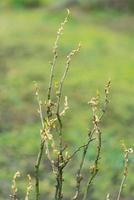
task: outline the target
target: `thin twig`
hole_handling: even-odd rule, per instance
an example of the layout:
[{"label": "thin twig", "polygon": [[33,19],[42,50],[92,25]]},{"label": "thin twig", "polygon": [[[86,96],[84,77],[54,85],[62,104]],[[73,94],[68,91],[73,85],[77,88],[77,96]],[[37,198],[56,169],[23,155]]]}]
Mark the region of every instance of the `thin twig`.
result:
[{"label": "thin twig", "polygon": [[105,97],[104,104],[103,108],[102,113],[98,118],[97,113],[98,108],[97,108],[99,101],[98,103],[98,98],[99,96],[95,97],[97,98],[92,98],[90,102],[88,103],[92,106],[93,116],[93,123],[96,134],[97,132],[98,137],[97,154],[95,159],[93,168],[92,169],[92,174],[88,181],[87,186],[84,193],[83,200],[86,200],[88,193],[88,192],[93,181],[98,172],[99,168],[98,167],[101,151],[102,143],[102,135],[99,125],[106,111],[108,103],[109,103],[109,92],[111,84],[111,80],[109,80],[106,85],[105,88]]},{"label": "thin twig", "polygon": [[124,151],[124,171],[122,180],[120,186],[117,198],[117,200],[120,200],[121,194],[121,193],[123,190],[123,188],[125,184],[128,174],[128,163],[129,159],[128,161],[129,154],[133,153],[133,149],[131,148],[127,149],[123,143]]},{"label": "thin twig", "polygon": [[62,91],[64,82],[66,78],[69,68],[72,56],[74,56],[80,49],[80,43],[78,47],[76,50],[73,50],[68,54],[66,63],[65,70],[59,84],[59,86],[57,94],[57,103],[56,114],[59,126],[59,153],[57,161],[57,170],[58,168],[57,176],[56,180],[57,180],[55,196],[56,197],[54,198],[59,200],[63,198],[62,190],[63,184],[63,168],[65,167],[64,162],[63,152],[63,148],[62,127],[63,129],[62,123],[60,111],[60,106]]},{"label": "thin twig", "polygon": [[63,164],[64,168],[69,162],[80,150],[84,148],[91,142],[97,138],[93,138],[90,140],[85,144],[77,148],[72,154],[73,155],[70,155],[64,162],[64,166]]},{"label": "thin twig", "polygon": [[[99,165],[98,164],[98,162],[100,154],[100,148],[101,148],[100,144],[101,142],[101,134],[100,130],[98,126],[103,117],[105,112],[106,112],[107,106],[109,102],[109,92],[111,81],[109,80],[105,87],[105,96],[104,107],[101,115],[98,117],[96,113],[98,104],[98,96],[99,98],[98,94],[97,97],[93,97],[89,103],[91,105],[93,112],[93,127],[89,133],[88,132],[89,141],[90,139],[91,141],[95,131],[96,133],[96,130],[99,134],[98,139],[99,137],[99,142],[98,149],[97,158],[96,156],[95,164]],[[83,178],[81,174],[82,169],[84,164],[85,159],[89,146],[90,142],[88,145],[88,142],[83,151],[83,152],[79,168],[77,172],[76,179],[76,190],[75,194],[73,198],[73,200],[75,200],[79,199],[80,191],[81,182]],[[97,173],[92,177],[94,178]],[[87,185],[87,191],[88,189],[88,183]],[[90,184],[90,179],[89,182]],[[100,147],[99,149],[99,145]],[[92,180],[91,181],[92,183]]]},{"label": "thin twig", "polygon": [[[46,153],[48,157],[48,158],[50,161],[51,162],[50,152],[49,151],[48,144],[47,140],[46,140],[42,138],[41,137],[40,146],[40,147],[36,162],[35,167],[35,184],[36,196],[36,200],[39,200],[40,193],[39,184],[39,170],[42,157],[44,149],[44,144],[46,148]],[[39,114],[42,127],[41,134],[44,130],[44,122],[45,120],[43,119],[42,104],[41,100],[40,99],[38,86],[36,83],[36,93],[35,93],[36,95],[38,106],[39,107],[38,112]]]},{"label": "thin twig", "polygon": [[35,166],[35,188],[36,196],[36,200],[39,200],[40,193],[39,180],[39,169],[42,157],[44,148],[44,140],[42,143],[41,141],[40,148],[37,159]]},{"label": "thin twig", "polygon": [[48,98],[47,113],[48,117],[51,116],[52,112],[51,114],[51,93],[53,81],[54,75],[54,71],[56,63],[56,62],[58,55],[57,49],[58,47],[58,43],[61,35],[62,35],[64,28],[64,27],[68,20],[69,14],[70,16],[70,12],[67,8],[67,15],[64,20],[61,24],[57,32],[57,34],[55,42],[53,48],[53,59],[51,63],[51,68],[50,77],[48,91],[47,100]]},{"label": "thin twig", "polygon": [[91,133],[90,131],[88,142],[83,146],[84,148],[80,164],[79,168],[77,172],[76,179],[76,191],[74,197],[71,199],[76,200],[79,198],[80,190],[81,182],[83,178],[81,174],[81,173],[84,163],[87,151],[89,147],[90,142],[94,140],[92,137],[95,130],[96,129],[92,129]]},{"label": "thin twig", "polygon": [[89,140],[87,140],[89,141],[85,144],[79,147],[77,147],[79,148],[75,150],[71,156],[69,156],[68,160],[69,158],[69,160],[73,158],[80,150],[84,148],[88,145],[90,145],[88,144],[97,138],[93,138]]},{"label": "thin twig", "polygon": [[57,102],[57,110],[56,114],[59,113],[60,103],[62,92],[63,85],[69,69],[72,56],[73,56],[78,52],[79,52],[81,45],[79,44],[77,49],[73,50],[68,54],[66,63],[65,70],[59,84],[59,88],[57,94],[58,99]]},{"label": "thin twig", "polygon": [[12,194],[10,196],[11,200],[18,200],[17,194],[18,188],[17,189],[16,179],[20,177],[20,173],[18,170],[13,177],[12,184]]},{"label": "thin twig", "polygon": [[32,191],[32,180],[30,175],[29,174],[27,175],[28,179],[28,184],[26,193],[25,200],[29,200],[29,196],[31,191]]},{"label": "thin twig", "polygon": [[[40,193],[39,180],[39,170],[42,157],[44,148],[44,145],[45,141],[41,139],[40,143],[40,147],[39,151],[35,165],[35,190],[36,200],[39,200]],[[36,83],[35,88],[36,86],[35,90],[36,88],[36,94],[35,92],[36,96],[38,105],[39,108],[38,111],[40,117],[42,128],[43,130],[44,128],[44,123],[42,109],[42,103],[40,99],[38,86]]]},{"label": "thin twig", "polygon": [[101,152],[101,148],[102,144],[101,145],[102,141],[101,136],[101,132],[99,128],[98,129],[98,140],[97,153],[96,158],[94,162],[94,165],[92,171],[92,175],[89,179],[87,185],[84,195],[83,200],[86,200],[88,193],[90,187],[93,180],[97,174],[98,172],[98,165],[100,157]]}]

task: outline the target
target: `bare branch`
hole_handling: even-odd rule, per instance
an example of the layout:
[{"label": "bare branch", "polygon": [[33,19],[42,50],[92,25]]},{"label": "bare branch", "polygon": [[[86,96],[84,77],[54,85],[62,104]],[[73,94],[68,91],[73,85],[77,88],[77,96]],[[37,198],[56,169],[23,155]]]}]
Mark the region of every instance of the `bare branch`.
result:
[{"label": "bare branch", "polygon": [[26,193],[25,200],[29,200],[29,196],[31,191],[32,191],[32,180],[30,175],[29,174],[27,175],[28,179],[28,184]]},{"label": "bare branch", "polygon": [[[83,200],[85,200],[91,183],[94,178],[96,175],[98,171],[98,163],[100,155],[101,149],[101,132],[99,126],[99,124],[102,119],[107,107],[109,100],[109,93],[110,85],[111,81],[109,80],[105,87],[105,98],[103,111],[99,118],[99,116],[97,116],[98,105],[99,103],[99,97],[98,93],[97,96],[92,98],[89,103],[91,105],[93,114],[93,128],[89,131],[88,135],[89,141],[93,139],[92,138],[95,132],[98,134],[98,145],[97,149],[98,149],[95,161],[95,169],[94,173],[88,181],[88,182],[85,194],[84,195]],[[81,174],[82,169],[84,164],[85,159],[89,146],[90,143],[87,143],[87,144],[84,148],[80,164],[80,166],[77,172],[76,181],[76,192],[73,198],[73,200],[77,200],[78,199],[80,194],[80,190],[81,182],[83,178]]]},{"label": "bare branch", "polygon": [[40,101],[39,90],[37,83],[35,86],[36,86],[36,94],[35,92],[36,96],[38,105],[39,108],[38,111],[39,114],[42,127],[41,134],[40,148],[39,151],[36,162],[35,167],[35,184],[36,196],[36,200],[39,200],[40,193],[39,188],[39,170],[42,157],[44,149],[44,144],[46,148],[46,154],[51,164],[53,171],[54,169],[54,167],[53,162],[51,158],[48,146],[48,141],[47,143],[46,137],[44,140],[44,134],[42,138],[42,133],[46,132],[45,131],[45,125],[44,121],[46,120],[43,119],[42,104],[41,99]]},{"label": "bare branch", "polygon": [[53,81],[54,75],[54,71],[56,63],[56,62],[58,55],[57,48],[58,50],[58,43],[61,36],[63,32],[65,24],[68,22],[68,18],[70,14],[70,12],[71,11],[67,10],[67,15],[64,20],[61,24],[57,32],[56,40],[55,41],[53,48],[53,59],[51,63],[51,68],[50,77],[48,91],[48,95],[47,97],[48,101],[47,110],[47,114],[50,118],[52,114],[51,111],[51,93]]},{"label": "bare branch", "polygon": [[69,68],[72,56],[74,56],[80,49],[80,43],[78,47],[76,50],[72,50],[67,57],[66,66],[65,65],[65,70],[61,79],[60,82],[57,94],[57,104],[56,113],[57,119],[59,126],[59,153],[57,161],[57,170],[58,168],[57,177],[57,182],[55,195],[55,199],[59,200],[63,198],[62,190],[63,184],[63,168],[65,167],[64,163],[63,150],[63,144],[62,127],[63,129],[62,123],[60,110],[60,106],[62,91],[64,82],[66,78]]},{"label": "bare branch", "polygon": [[18,170],[13,177],[12,184],[12,194],[10,195],[11,199],[12,200],[18,200],[17,194],[18,188],[17,189],[16,179],[20,177],[20,173]]},{"label": "bare branch", "polygon": [[123,190],[123,188],[125,184],[128,174],[128,166],[129,158],[129,154],[133,153],[133,149],[131,148],[127,149],[125,145],[123,143],[124,153],[124,171],[122,180],[120,186],[117,198],[117,200],[120,200],[121,194],[121,193]]},{"label": "bare branch", "polygon": [[101,145],[102,141],[101,136],[101,132],[99,128],[98,129],[98,139],[97,154],[94,162],[94,166],[92,168],[92,175],[89,179],[87,185],[84,195],[83,200],[86,200],[88,193],[90,187],[93,180],[97,174],[99,169],[98,170],[98,165],[100,157],[101,149],[102,143]]}]

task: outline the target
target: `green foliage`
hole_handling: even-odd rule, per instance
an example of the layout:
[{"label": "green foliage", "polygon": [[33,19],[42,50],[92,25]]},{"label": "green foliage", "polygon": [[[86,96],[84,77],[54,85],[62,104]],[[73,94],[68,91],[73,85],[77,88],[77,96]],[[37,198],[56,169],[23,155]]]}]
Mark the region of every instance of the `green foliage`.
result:
[{"label": "green foliage", "polygon": [[16,7],[23,7],[21,6],[27,7],[27,6],[31,7],[35,6],[39,6],[40,2],[40,0],[11,0],[11,5],[14,5]]},{"label": "green foliage", "polygon": [[[96,9],[112,9],[129,10],[134,10],[134,1],[132,0],[125,0],[127,1],[118,0],[114,1],[116,0],[75,0],[79,3],[80,7],[81,7],[87,10]],[[0,6],[4,7],[2,6],[17,8],[26,8],[42,6],[50,5],[55,4],[63,4],[63,2],[70,2],[70,0],[56,0],[58,1],[50,0],[5,0],[1,0],[0,2]]]},{"label": "green foliage", "polygon": [[4,1],[6,0],[1,0],[0,5],[1,6],[7,7],[18,8],[28,8],[41,6],[45,6],[51,3],[53,1],[49,0],[10,0]]}]

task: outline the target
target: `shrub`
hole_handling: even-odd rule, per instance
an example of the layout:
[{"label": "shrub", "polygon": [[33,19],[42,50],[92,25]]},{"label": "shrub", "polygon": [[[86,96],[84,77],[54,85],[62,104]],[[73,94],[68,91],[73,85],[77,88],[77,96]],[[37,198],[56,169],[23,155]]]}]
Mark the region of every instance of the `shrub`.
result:
[{"label": "shrub", "polygon": [[[68,110],[69,109],[68,100],[66,95],[63,102],[63,91],[64,83],[67,77],[70,66],[72,59],[80,50],[80,43],[77,48],[73,50],[67,55],[65,65],[64,71],[59,82],[54,84],[55,73],[57,60],[58,56],[58,50],[59,40],[63,32],[65,24],[67,23],[69,15],[69,9],[67,16],[58,29],[56,39],[53,48],[53,58],[51,64],[50,76],[47,95],[45,101],[41,101],[40,95],[39,88],[37,83],[35,83],[35,93],[38,105],[38,111],[41,123],[40,137],[40,141],[39,150],[35,164],[35,199],[38,200],[40,199],[40,166],[44,153],[51,166],[51,172],[55,178],[56,183],[55,187],[54,200],[62,200],[64,196],[63,186],[64,184],[64,175],[67,165],[72,162],[76,155],[80,152],[82,152],[82,155],[77,166],[77,170],[75,178],[76,182],[74,195],[69,199],[76,200],[80,199],[84,200],[88,199],[89,190],[99,170],[99,165],[101,157],[102,139],[101,123],[103,119],[105,113],[109,102],[109,94],[111,83],[110,79],[107,83],[104,90],[104,101],[101,105],[100,96],[98,92],[95,96],[90,99],[88,103],[92,113],[92,119],[89,124],[91,123],[91,127],[90,125],[85,139],[85,143],[80,145],[77,149],[70,153],[70,150],[68,146],[64,141],[64,127],[63,118]],[[126,180],[128,172],[128,155],[134,151],[130,148],[128,149],[123,143],[124,157],[124,168],[123,177],[119,189],[116,200],[120,200],[122,190]],[[96,153],[93,164],[90,167],[89,173],[84,176],[83,170],[85,166],[85,160],[91,144],[94,142],[96,150]],[[15,200],[19,199],[17,191],[17,187],[16,180],[21,176],[19,171],[15,173],[12,182],[12,190],[11,199]],[[25,200],[28,200],[30,193],[32,189],[32,184],[31,177],[32,176],[28,175],[28,184],[26,193]],[[109,193],[106,198],[107,200],[111,199]],[[83,186],[83,178],[87,184]]]}]

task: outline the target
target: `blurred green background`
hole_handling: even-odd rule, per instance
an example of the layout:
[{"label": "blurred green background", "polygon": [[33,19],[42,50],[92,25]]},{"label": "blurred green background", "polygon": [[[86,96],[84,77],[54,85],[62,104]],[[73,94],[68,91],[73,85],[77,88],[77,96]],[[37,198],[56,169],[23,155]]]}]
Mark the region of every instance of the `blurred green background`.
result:
[{"label": "blurred green background", "polygon": [[[49,62],[52,58],[52,49],[57,30],[66,13],[64,8],[69,7],[71,11],[71,16],[69,21],[65,28],[64,33],[60,40],[59,57],[55,81],[61,76],[65,62],[66,56],[70,50],[76,47],[80,41],[82,45],[81,52],[73,59],[68,77],[65,84],[64,93],[68,98],[70,108],[65,118],[64,129],[65,140],[69,145],[70,150],[74,149],[84,142],[85,140],[91,117],[91,113],[87,103],[94,94],[99,90],[103,99],[104,91],[104,85],[110,77],[112,81],[111,98],[109,108],[102,123],[103,137],[103,144],[100,171],[94,182],[89,199],[94,200],[106,199],[106,195],[110,192],[114,200],[117,194],[122,175],[123,161],[122,151],[120,146],[123,139],[127,146],[133,146],[134,114],[134,14],[133,16],[134,0],[129,0],[125,1],[121,0],[76,0],[71,1],[35,0],[1,0],[0,3],[0,200],[4,200],[8,199],[11,192],[11,183],[13,175],[17,170],[21,170],[22,176],[18,183],[20,199],[24,199],[27,181],[26,174],[29,173],[34,177],[34,167],[39,145],[39,137],[40,123],[37,111],[37,105],[34,92],[34,81],[38,82],[41,89],[42,98],[45,100],[49,78],[50,66]],[[48,199],[53,199],[54,184],[49,164],[44,156],[41,168],[41,200]],[[79,155],[65,172],[64,199],[68,200],[74,194],[75,186],[75,176]],[[131,155],[130,160],[131,162],[127,184],[122,195],[122,200],[134,200],[134,160]],[[94,144],[87,155],[84,172],[86,177],[89,172],[89,167],[94,158]],[[31,195],[31,199],[34,199],[34,189]]]}]

